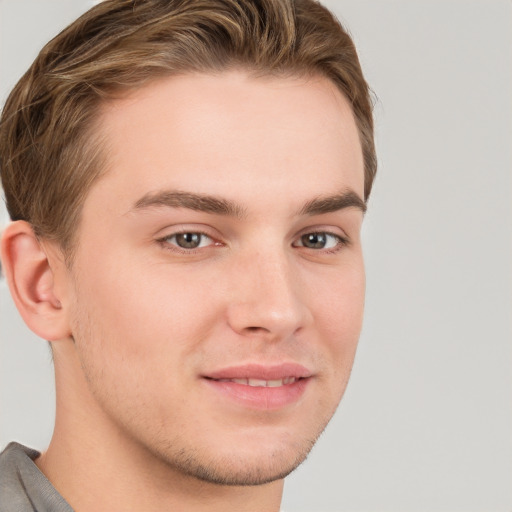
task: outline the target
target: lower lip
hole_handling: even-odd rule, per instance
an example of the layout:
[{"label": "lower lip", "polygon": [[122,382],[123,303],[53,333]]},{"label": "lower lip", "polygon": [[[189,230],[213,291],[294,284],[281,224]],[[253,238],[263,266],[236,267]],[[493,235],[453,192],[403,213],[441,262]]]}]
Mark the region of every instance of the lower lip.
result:
[{"label": "lower lip", "polygon": [[261,410],[275,410],[280,409],[298,402],[304,393],[311,379],[307,378],[300,379],[290,384],[283,385],[278,387],[261,387],[245,385],[229,381],[221,381],[205,378],[204,380],[207,385],[225,397],[232,400],[241,405],[249,408]]}]

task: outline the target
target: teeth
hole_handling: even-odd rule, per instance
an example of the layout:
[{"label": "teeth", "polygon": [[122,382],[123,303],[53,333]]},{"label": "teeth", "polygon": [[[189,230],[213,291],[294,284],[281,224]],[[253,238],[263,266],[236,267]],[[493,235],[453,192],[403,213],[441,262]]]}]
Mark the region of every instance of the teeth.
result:
[{"label": "teeth", "polygon": [[253,387],[279,387],[290,384],[294,383],[297,379],[294,377],[286,377],[282,379],[272,380],[267,381],[260,379],[245,378],[223,379],[217,379],[221,382],[232,382],[243,385],[247,385]]},{"label": "teeth", "polygon": [[252,387],[265,387],[267,386],[267,382],[265,380],[255,379],[248,379],[248,385]]}]

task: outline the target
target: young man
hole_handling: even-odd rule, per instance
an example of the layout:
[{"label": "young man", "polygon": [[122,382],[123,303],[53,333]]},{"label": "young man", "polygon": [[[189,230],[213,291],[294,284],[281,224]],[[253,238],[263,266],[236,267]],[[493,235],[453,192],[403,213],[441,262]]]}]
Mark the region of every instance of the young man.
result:
[{"label": "young man", "polygon": [[53,439],[44,454],[11,443],[0,457],[0,510],[119,511],[176,510],[279,511],[284,477],[302,462],[335,411],[348,380],[360,331],[364,298],[364,274],[360,230],[376,167],[370,98],[351,39],[328,11],[311,0],[106,0],[88,12],[48,44],[9,96],[0,124],[0,169],[11,222],[2,237],[2,260],[12,295],[24,320],[34,332],[51,343],[56,375],[57,412]]}]

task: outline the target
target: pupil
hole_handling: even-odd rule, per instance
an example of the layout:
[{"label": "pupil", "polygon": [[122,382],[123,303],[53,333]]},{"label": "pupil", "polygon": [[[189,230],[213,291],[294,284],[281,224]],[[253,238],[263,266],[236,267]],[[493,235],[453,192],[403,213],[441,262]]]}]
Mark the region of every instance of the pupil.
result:
[{"label": "pupil", "polygon": [[302,241],[303,245],[310,248],[324,248],[326,244],[326,235],[321,233],[313,233],[302,236]]},{"label": "pupil", "polygon": [[196,233],[182,233],[177,235],[176,236],[176,240],[178,245],[183,248],[197,248],[200,243],[200,234]]}]

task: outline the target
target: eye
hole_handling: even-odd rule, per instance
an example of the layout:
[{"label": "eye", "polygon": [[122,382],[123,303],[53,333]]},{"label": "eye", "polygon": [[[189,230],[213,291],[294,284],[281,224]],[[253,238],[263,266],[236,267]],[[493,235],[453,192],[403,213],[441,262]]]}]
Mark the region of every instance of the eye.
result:
[{"label": "eye", "polygon": [[310,233],[307,233],[301,236],[293,245],[296,247],[306,247],[306,248],[319,250],[326,249],[334,249],[346,243],[345,239],[338,235],[326,232],[314,232]]},{"label": "eye", "polygon": [[176,246],[182,249],[196,249],[208,246],[214,243],[212,239],[207,235],[203,233],[197,232],[185,232],[181,233],[177,233],[169,236],[162,239],[162,241]]}]

